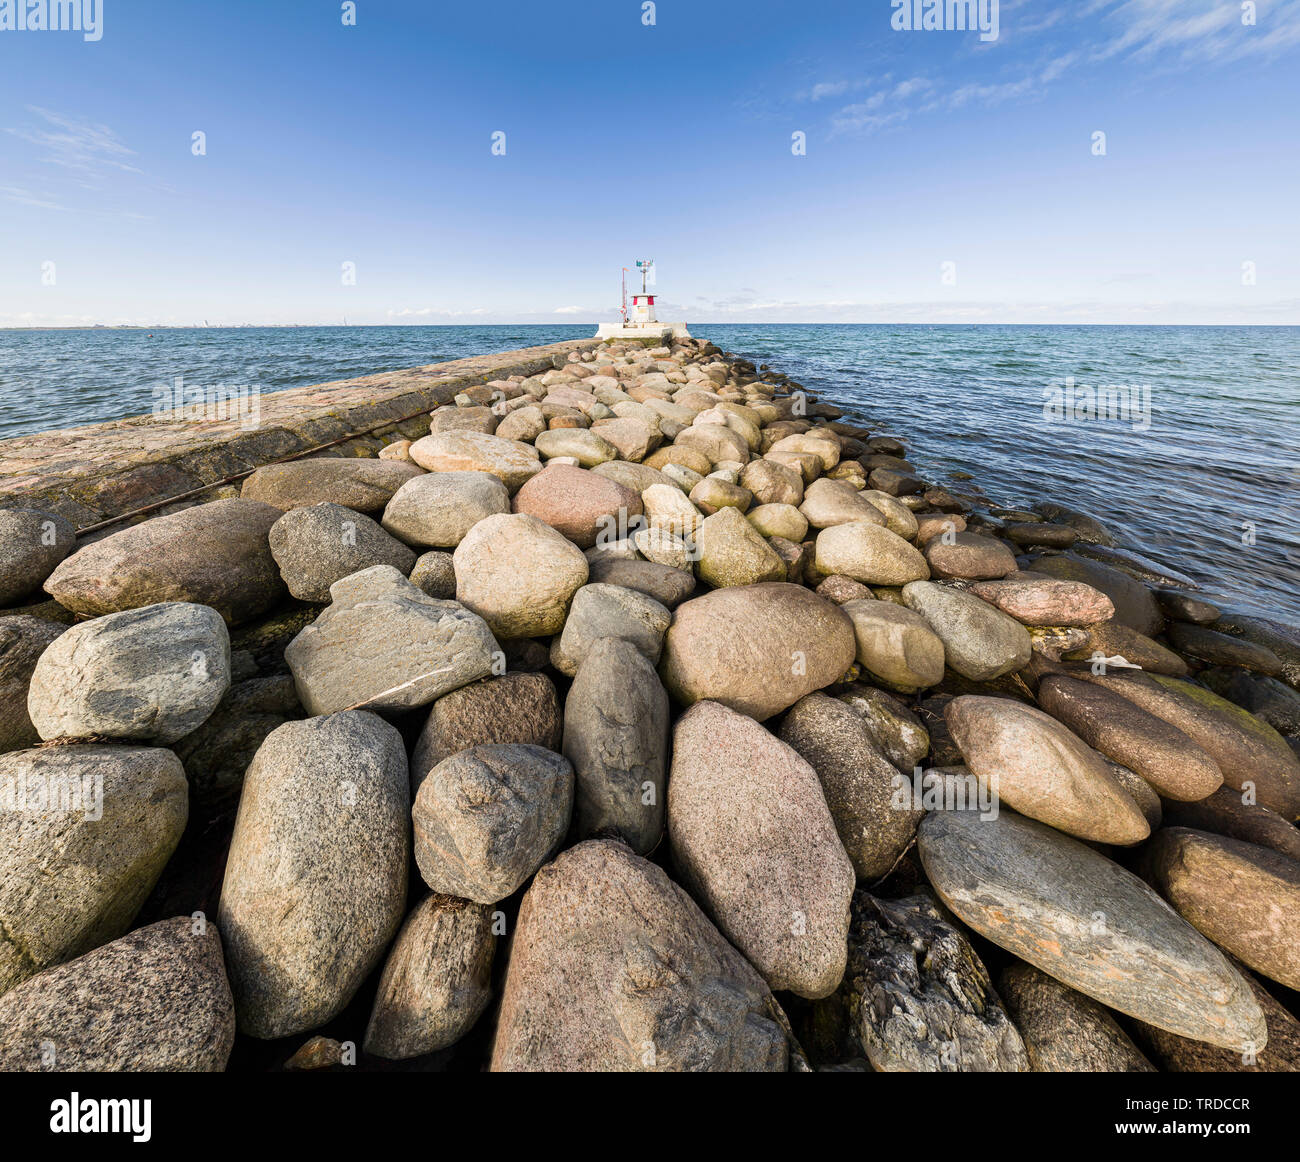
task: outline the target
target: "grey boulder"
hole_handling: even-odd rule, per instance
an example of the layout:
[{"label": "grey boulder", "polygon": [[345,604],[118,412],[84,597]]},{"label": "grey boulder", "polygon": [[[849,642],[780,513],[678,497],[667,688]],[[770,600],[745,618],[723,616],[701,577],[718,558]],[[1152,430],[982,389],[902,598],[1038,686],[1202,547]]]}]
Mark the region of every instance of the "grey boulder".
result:
[{"label": "grey boulder", "polygon": [[338,580],[374,565],[390,565],[404,575],[410,574],[417,557],[412,550],[387,533],[368,517],[347,507],[331,503],[321,503],[292,509],[275,522],[269,533],[269,545],[282,577],[292,596],[303,601],[323,603],[330,600],[330,586]]}]

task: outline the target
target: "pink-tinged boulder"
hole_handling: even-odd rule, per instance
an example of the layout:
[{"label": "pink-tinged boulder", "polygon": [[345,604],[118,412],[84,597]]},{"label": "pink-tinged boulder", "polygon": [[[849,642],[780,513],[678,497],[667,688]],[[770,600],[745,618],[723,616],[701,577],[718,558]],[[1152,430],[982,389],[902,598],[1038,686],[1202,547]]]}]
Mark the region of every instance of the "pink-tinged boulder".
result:
[{"label": "pink-tinged boulder", "polygon": [[981,581],[971,587],[969,591],[1026,625],[1047,626],[1085,626],[1108,620],[1114,613],[1114,606],[1107,596],[1091,586],[1080,582],[1043,578],[1013,579]]},{"label": "pink-tinged boulder", "polygon": [[633,518],[644,513],[640,495],[612,479],[575,465],[551,464],[524,484],[514,496],[512,506],[514,512],[528,514],[546,523],[582,549],[593,548],[603,531],[607,541],[614,541],[624,536]]},{"label": "pink-tinged boulder", "polygon": [[483,471],[498,476],[512,494],[525,482],[542,470],[540,455],[531,445],[490,434],[470,431],[454,431],[431,434],[416,441],[409,450],[410,458],[420,467],[436,472],[456,472]]},{"label": "pink-tinged boulder", "polygon": [[720,928],[776,990],[788,990],[815,1000],[837,989],[846,965],[850,902],[855,884],[854,868],[840,840],[816,771],[793,750],[749,717],[707,700],[691,708],[676,724],[668,794],[668,829],[674,862],[687,886]]}]

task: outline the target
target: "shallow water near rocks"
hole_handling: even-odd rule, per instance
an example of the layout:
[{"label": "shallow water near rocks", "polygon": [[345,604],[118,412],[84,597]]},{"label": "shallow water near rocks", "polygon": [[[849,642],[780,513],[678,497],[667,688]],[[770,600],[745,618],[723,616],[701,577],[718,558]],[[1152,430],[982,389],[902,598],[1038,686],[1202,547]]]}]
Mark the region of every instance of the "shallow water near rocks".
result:
[{"label": "shallow water near rocks", "polygon": [[[956,472],[969,473],[995,503],[1018,506],[1049,498],[1093,513],[1114,529],[1123,544],[1195,577],[1208,597],[1234,609],[1300,622],[1300,327],[1176,327],[697,324],[694,334],[782,372],[869,423],[875,432],[900,436],[922,475],[961,488]],[[182,375],[188,385],[255,385],[265,392],[591,335],[591,325],[543,326],[220,328],[141,330],[0,331],[0,439],[149,412],[156,388]],[[1089,418],[1084,387],[1132,387],[1114,397],[1128,407],[1116,418]],[[1062,399],[1072,376],[1076,416],[1045,415],[1045,405]]]}]

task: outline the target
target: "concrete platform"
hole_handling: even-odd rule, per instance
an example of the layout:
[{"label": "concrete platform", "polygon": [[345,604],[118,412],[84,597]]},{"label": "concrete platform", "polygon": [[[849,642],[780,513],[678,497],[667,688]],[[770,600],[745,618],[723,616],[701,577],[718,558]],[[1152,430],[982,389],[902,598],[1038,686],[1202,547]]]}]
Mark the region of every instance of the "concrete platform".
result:
[{"label": "concrete platform", "polygon": [[618,339],[636,340],[655,339],[659,340],[692,338],[684,321],[674,323],[657,323],[650,325],[630,325],[624,326],[617,323],[609,323],[599,324],[596,338],[601,340]]}]

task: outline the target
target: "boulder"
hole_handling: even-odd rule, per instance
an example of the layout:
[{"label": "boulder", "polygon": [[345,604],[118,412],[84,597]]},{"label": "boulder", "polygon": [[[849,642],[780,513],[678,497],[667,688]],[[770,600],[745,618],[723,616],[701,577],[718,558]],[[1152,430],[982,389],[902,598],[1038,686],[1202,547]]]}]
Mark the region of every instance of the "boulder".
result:
[{"label": "boulder", "polygon": [[1226,785],[1237,789],[1250,788],[1258,802],[1291,821],[1300,818],[1300,761],[1277,732],[1258,719],[1202,687],[1173,678],[1131,673],[1093,675],[1085,671],[1079,676],[1119,694],[1187,734],[1219,767]]},{"label": "boulder", "polygon": [[872,740],[898,770],[906,774],[922,763],[930,749],[929,733],[919,718],[901,700],[882,690],[860,683],[855,683],[837,697],[862,719]]},{"label": "boulder", "polygon": [[1178,653],[1209,665],[1239,667],[1275,677],[1283,673],[1284,662],[1274,651],[1263,645],[1227,635],[1203,626],[1174,622],[1169,628],[1169,637]]},{"label": "boulder", "polygon": [[554,684],[546,675],[538,673],[508,673],[488,678],[447,693],[435,701],[413,749],[411,764],[412,793],[416,793],[431,769],[449,757],[469,748],[493,744],[527,744],[559,752],[562,739],[562,719],[559,699]]},{"label": "boulder", "polygon": [[752,494],[756,505],[777,504],[800,505],[804,498],[804,484],[800,473],[778,462],[764,458],[751,461],[745,465],[739,483]]},{"label": "boulder", "polygon": [[1263,1043],[1266,1022],[1246,983],[1220,951],[1183,920],[1140,879],[1091,848],[1043,824],[1003,810],[994,819],[969,811],[937,811],[928,813],[918,830],[918,847],[924,872],[946,906],[976,932],[1070,987],[1117,1011],[1176,1033],[1226,1047]]},{"label": "boulder", "polygon": [[664,826],[664,794],[668,744],[669,704],[653,665],[633,642],[610,636],[594,642],[581,663],[565,702],[563,753],[574,766],[576,831],[581,838],[605,835],[619,835],[637,854],[647,854],[658,845]]},{"label": "boulder", "polygon": [[412,812],[415,856],[422,878],[433,891],[488,904],[510,897],[555,851],[568,830],[573,802],[573,768],[564,757],[536,745],[511,743],[476,746],[446,758],[431,769],[419,787]]},{"label": "boulder", "polygon": [[66,629],[63,625],[33,616],[13,615],[0,618],[0,753],[34,746],[41,739],[27,710],[28,694],[32,676],[40,656]]},{"label": "boulder", "polygon": [[462,1039],[490,1003],[492,966],[496,944],[491,907],[448,896],[428,895],[406,917],[384,965],[364,1041],[364,1052],[391,1060],[405,1059],[444,1049]]},{"label": "boulder", "polygon": [[708,699],[763,721],[790,706],[803,696],[839,680],[853,664],[856,648],[852,622],[838,607],[799,585],[779,582],[715,590],[678,606],[664,641],[660,673],[671,696],[683,706]]},{"label": "boulder", "polygon": [[489,675],[498,646],[484,620],[457,602],[432,599],[390,566],[380,564],[331,585],[332,604],[311,624],[304,628],[286,647],[284,657],[292,672],[302,704],[309,714],[331,714],[365,704],[366,708],[400,710],[425,705],[445,693]]},{"label": "boulder", "polygon": [[433,433],[416,441],[408,451],[414,463],[431,472],[483,471],[498,476],[511,494],[542,469],[540,455],[532,445],[490,434],[468,431]]},{"label": "boulder", "polygon": [[385,508],[381,524],[387,531],[407,544],[423,548],[455,548],[478,521],[492,515],[511,511],[511,499],[505,485],[497,475],[484,471],[448,471],[423,474],[409,481],[396,492]]},{"label": "boulder", "polygon": [[177,602],[147,606],[97,618],[69,628],[46,649],[35,666],[28,695],[28,713],[42,739],[102,737],[170,744],[196,729],[210,716],[230,684],[230,647],[227,627],[217,611],[207,606]]},{"label": "boulder", "polygon": [[1103,758],[1048,714],[1012,699],[966,695],[951,700],[944,712],[945,722],[969,769],[1007,807],[1079,838],[1117,845],[1131,845],[1148,837],[1149,827],[1133,798],[1117,783]]},{"label": "boulder", "polygon": [[1023,1038],[1032,1070],[1043,1073],[1080,1072],[1103,1073],[1156,1072],[1152,1065],[1119,1026],[1107,1009],[1092,999],[1068,987],[1028,963],[1016,962],[1003,971],[998,984],[1002,998]]},{"label": "boulder", "polygon": [[38,590],[54,570],[76,548],[76,530],[70,522],[54,514],[24,509],[0,509],[0,607],[16,605]]},{"label": "boulder", "polygon": [[1270,848],[1189,828],[1171,827],[1159,830],[1143,853],[1146,874],[1179,914],[1206,936],[1253,969],[1293,990],[1300,985],[1300,863]]},{"label": "boulder", "polygon": [[974,580],[1001,579],[1017,571],[1015,556],[1003,542],[972,532],[955,532],[951,537],[941,536],[925,542],[924,555],[933,576],[941,578],[956,578]]},{"label": "boulder", "polygon": [[1087,640],[1078,648],[1064,651],[1061,656],[1067,660],[1090,661],[1099,654],[1106,659],[1117,657],[1132,665],[1148,672],[1180,677],[1189,674],[1189,668],[1183,659],[1157,642],[1120,623],[1112,621],[1094,625],[1087,630]]},{"label": "boulder", "polygon": [[1163,797],[1176,800],[1200,800],[1213,793],[1222,784],[1223,774],[1212,758],[1180,730],[1105,687],[1060,674],[1049,674],[1040,680],[1037,695],[1040,706],[1096,750],[1139,775]]},{"label": "boulder", "polygon": [[402,920],[406,896],[410,839],[408,774],[404,743],[397,730],[369,711],[350,711],[283,725],[268,736],[247,771],[222,886],[218,915],[241,1033],[260,1038],[285,1037],[324,1025],[340,1013],[379,961]]},{"label": "boulder", "polygon": [[47,968],[87,953],[125,933],[156,882],[182,835],[188,816],[188,791],[182,764],[170,750],[135,746],[72,745],[0,754],[0,913],[6,938],[0,944],[0,994]]},{"label": "boulder", "polygon": [[897,586],[926,579],[930,573],[924,557],[913,546],[881,525],[860,521],[853,521],[824,528],[816,538],[816,566],[823,574],[840,574],[869,585]]},{"label": "boulder", "polygon": [[299,600],[320,603],[329,601],[329,587],[337,580],[374,565],[391,565],[404,575],[411,573],[417,555],[404,544],[390,535],[371,519],[351,509],[330,502],[291,509],[272,525],[269,535],[270,548],[291,595]]},{"label": "boulder", "polygon": [[216,926],[187,916],[160,921],[127,934],[68,963],[41,972],[0,997],[0,1071],[36,1071],[133,1073],[220,1072],[225,1069],[235,1040],[235,1013]]},{"label": "boulder", "polygon": [[642,498],[645,513],[650,527],[662,529],[684,538],[693,535],[703,519],[703,515],[679,488],[671,484],[657,484],[643,491]]},{"label": "boulder", "polygon": [[1111,601],[1114,608],[1114,621],[1150,638],[1159,631],[1164,620],[1152,591],[1139,581],[1110,566],[1069,553],[1039,557],[1033,564],[1033,571],[1059,579],[1082,583],[1105,594]]},{"label": "boulder", "polygon": [[1233,788],[1221,787],[1208,797],[1195,802],[1164,800],[1163,814],[1166,825],[1211,832],[1275,850],[1300,862],[1300,829],[1269,809],[1254,803],[1243,802],[1243,793]]},{"label": "boulder", "polygon": [[946,920],[930,898],[920,895],[894,900],[879,899],[860,889],[854,894],[847,970],[836,995],[815,1005],[813,1053],[823,1039],[836,1060],[863,1058],[878,1072],[1024,1072],[1030,1069],[1025,1047],[992,986],[988,972],[964,934]]},{"label": "boulder", "polygon": [[80,614],[96,616],[163,602],[190,602],[214,607],[230,625],[248,621],[270,608],[284,593],[284,586],[267,540],[270,529],[283,510],[255,500],[230,499],[214,501],[140,523],[80,548],[57,567],[45,583],[45,590],[66,608]]},{"label": "boulder", "polygon": [[551,653],[551,662],[556,669],[572,678],[590,650],[602,640],[623,640],[631,643],[653,668],[659,662],[664,634],[672,620],[672,614],[660,603],[638,591],[618,586],[597,583],[586,585],[577,590],[562,632],[555,640]]},{"label": "boulder", "polygon": [[533,444],[544,459],[558,457],[571,458],[584,468],[590,468],[601,463],[621,458],[619,449],[596,432],[584,427],[553,428],[540,434]]},{"label": "boulder", "polygon": [[674,862],[685,883],[719,927],[775,989],[786,989],[813,1000],[836,990],[845,969],[850,902],[854,886],[854,868],[839,839],[816,772],[796,752],[748,716],[706,700],[689,709],[676,724],[668,796],[668,830]]},{"label": "boulder", "polygon": [[561,631],[574,593],[588,581],[589,566],[581,550],[559,532],[535,516],[521,513],[491,516],[477,523],[454,553],[458,601],[484,619],[498,639],[537,637]]},{"label": "boulder", "polygon": [[870,884],[887,876],[913,841],[918,823],[924,812],[914,805],[900,806],[898,801],[901,779],[898,771],[876,744],[864,719],[843,701],[816,692],[801,699],[785,715],[778,737],[811,765],[817,775],[841,841],[859,879]]},{"label": "boulder", "polygon": [[724,507],[704,519],[696,530],[694,540],[697,554],[696,573],[699,578],[716,589],[737,586],[750,586],[767,581],[784,581],[788,575],[785,562],[746,518],[738,508]]},{"label": "boulder", "polygon": [[513,512],[528,514],[546,523],[582,549],[586,549],[623,535],[635,517],[641,516],[643,509],[640,494],[614,479],[576,466],[551,464],[522,486],[513,499]]},{"label": "boulder", "polygon": [[1105,594],[1083,583],[1046,578],[1011,579],[980,581],[968,591],[1024,624],[1040,626],[1086,626],[1108,620],[1114,613],[1113,604]]},{"label": "boulder", "polygon": [[240,494],[243,500],[263,502],[283,511],[324,503],[332,503],[364,513],[380,513],[403,484],[422,473],[420,468],[408,462],[374,458],[321,457],[268,465],[258,468],[244,480]]},{"label": "boulder", "polygon": [[959,674],[974,681],[989,681],[1004,674],[1016,672],[1028,665],[1032,652],[1032,642],[1028,632],[1020,623],[976,597],[954,588],[923,581],[916,581],[903,586],[902,595],[907,607],[923,616],[943,644],[947,666]]},{"label": "boulder", "polygon": [[429,597],[444,600],[454,600],[456,591],[456,582],[453,557],[451,553],[431,551],[419,555],[407,578]]},{"label": "boulder", "polygon": [[873,675],[893,687],[910,692],[941,683],[944,675],[945,655],[943,643],[922,615],[908,608],[872,598],[867,600],[851,600],[839,606],[852,622],[855,636],[857,661]]},{"label": "boulder", "polygon": [[784,1019],[761,976],[712,926],[690,897],[659,868],[616,840],[591,840],[572,847],[538,872],[520,907],[490,1065],[494,1072],[786,1071],[789,1055]]},{"label": "boulder", "polygon": [[691,595],[696,586],[696,580],[691,572],[649,561],[633,559],[619,559],[603,556],[590,564],[590,582],[624,587],[645,594],[671,610]]}]

